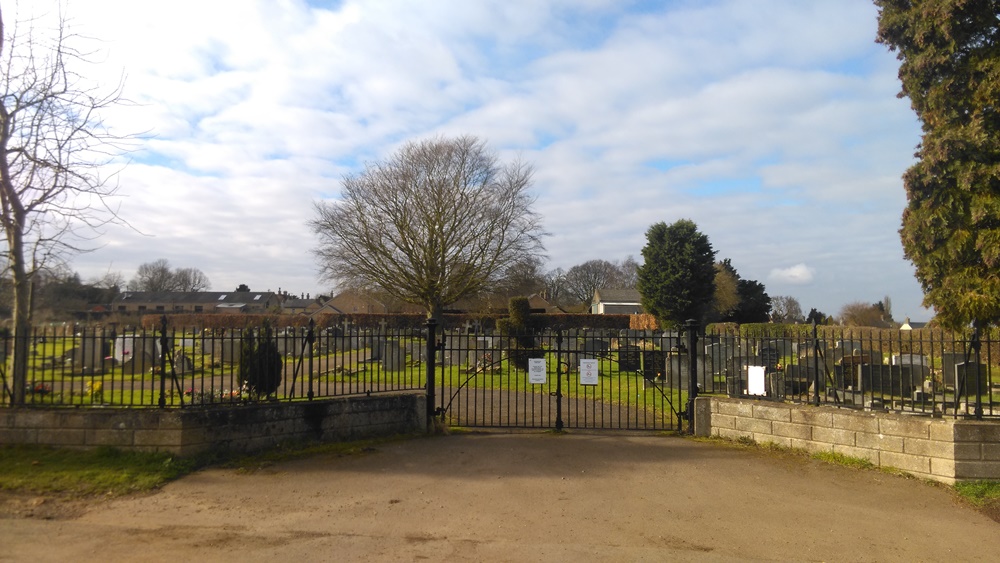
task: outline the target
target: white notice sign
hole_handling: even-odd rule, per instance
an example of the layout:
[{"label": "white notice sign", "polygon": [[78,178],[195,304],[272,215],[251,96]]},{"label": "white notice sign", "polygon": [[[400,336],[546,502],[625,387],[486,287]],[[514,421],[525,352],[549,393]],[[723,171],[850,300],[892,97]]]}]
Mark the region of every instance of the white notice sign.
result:
[{"label": "white notice sign", "polygon": [[529,372],[529,384],[545,384],[547,381],[547,373],[546,360],[543,358],[529,358],[528,362]]},{"label": "white notice sign", "polygon": [[766,393],[765,381],[766,367],[764,366],[748,366],[748,388],[747,393],[750,395],[765,395]]},{"label": "white notice sign", "polygon": [[580,374],[580,385],[598,385],[599,382],[598,378],[599,372],[597,359],[581,359],[579,372]]}]

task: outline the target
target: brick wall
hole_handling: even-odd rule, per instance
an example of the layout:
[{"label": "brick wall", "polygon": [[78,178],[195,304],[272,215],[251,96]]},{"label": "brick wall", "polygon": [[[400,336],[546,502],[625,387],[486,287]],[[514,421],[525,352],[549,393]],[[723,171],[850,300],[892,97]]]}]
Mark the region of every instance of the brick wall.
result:
[{"label": "brick wall", "polygon": [[269,403],[178,409],[132,409],[86,408],[76,409],[0,408],[0,444],[39,444],[73,448],[108,446],[131,450],[172,452],[181,455],[190,455],[213,449],[248,451],[304,440],[342,441],[426,431],[426,397],[421,393],[402,393],[367,397],[350,397],[288,403]]},{"label": "brick wall", "polygon": [[718,397],[698,397],[696,401],[695,434],[702,436],[716,436],[732,439],[749,438],[759,443],[771,442],[785,447],[802,449],[811,452],[834,452],[869,460],[877,466],[896,468],[920,477],[951,484],[958,481],[981,480],[1000,480],[1000,422],[934,418],[803,405]]}]

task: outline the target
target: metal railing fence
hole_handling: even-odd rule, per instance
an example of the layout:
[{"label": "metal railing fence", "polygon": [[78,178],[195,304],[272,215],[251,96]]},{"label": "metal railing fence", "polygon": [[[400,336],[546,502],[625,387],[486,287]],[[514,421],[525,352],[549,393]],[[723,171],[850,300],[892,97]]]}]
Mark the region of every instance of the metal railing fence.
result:
[{"label": "metal railing fence", "polygon": [[[263,328],[220,330],[195,330],[164,327],[155,329],[41,328],[30,333],[27,380],[25,384],[25,406],[183,407],[263,400],[290,400],[424,389],[424,381],[416,348],[424,346],[427,334],[418,330],[400,329],[356,330],[300,328]],[[11,404],[14,381],[2,362],[2,404]],[[13,350],[13,337],[5,338],[2,350]]]},{"label": "metal railing fence", "polygon": [[[267,328],[202,330],[169,329],[165,323],[157,329],[41,328],[28,335],[30,356],[24,390],[26,406],[185,407],[264,400],[294,400],[413,390],[428,390],[429,412],[461,425],[490,426],[618,428],[680,428],[697,392],[938,416],[1000,418],[1000,343],[992,333],[919,330],[912,331],[776,325],[718,325],[679,332],[610,329],[537,331],[529,334],[440,330],[433,324],[417,329],[330,327]],[[10,405],[14,383],[0,361],[0,403]],[[12,337],[0,338],[0,358],[13,348]]]},{"label": "metal railing fence", "polygon": [[709,329],[697,351],[698,379],[700,388],[710,393],[856,408],[938,416],[983,418],[1000,416],[1000,342],[972,330],[962,333],[925,329],[914,331],[806,326],[759,329],[756,335],[733,326]]}]

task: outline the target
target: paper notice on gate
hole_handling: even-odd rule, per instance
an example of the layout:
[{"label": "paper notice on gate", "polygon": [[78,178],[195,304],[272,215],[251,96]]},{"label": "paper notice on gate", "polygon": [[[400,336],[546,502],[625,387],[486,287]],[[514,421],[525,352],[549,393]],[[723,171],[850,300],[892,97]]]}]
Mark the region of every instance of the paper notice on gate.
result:
[{"label": "paper notice on gate", "polygon": [[579,372],[580,374],[580,385],[598,385],[599,382],[598,378],[599,372],[597,359],[581,359]]},{"label": "paper notice on gate", "polygon": [[765,373],[765,366],[748,366],[748,395],[766,395]]},{"label": "paper notice on gate", "polygon": [[528,362],[529,372],[529,384],[545,384],[547,381],[547,373],[546,360],[543,358],[529,358]]}]

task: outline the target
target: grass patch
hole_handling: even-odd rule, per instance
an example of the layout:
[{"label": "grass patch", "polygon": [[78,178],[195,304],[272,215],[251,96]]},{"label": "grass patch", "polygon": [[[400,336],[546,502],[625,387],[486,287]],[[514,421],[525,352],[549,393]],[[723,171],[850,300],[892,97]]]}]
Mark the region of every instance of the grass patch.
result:
[{"label": "grass patch", "polygon": [[23,492],[68,494],[74,496],[107,495],[114,496],[150,490],[197,469],[197,461],[179,458],[169,454],[157,453],[128,452],[111,448],[100,448],[88,451],[64,450],[38,446],[2,446],[0,450],[0,489]]},{"label": "grass patch", "polygon": [[866,459],[834,452],[817,452],[810,455],[815,459],[834,464],[861,470],[873,470],[879,468],[874,463]]},{"label": "grass patch", "polygon": [[954,488],[958,495],[973,505],[980,508],[990,505],[997,505],[1000,501],[1000,482],[982,481],[955,483]]},{"label": "grass patch", "polygon": [[107,447],[90,450],[72,450],[35,446],[0,446],[0,490],[20,493],[49,494],[73,497],[116,496],[152,490],[204,467],[226,467],[248,472],[262,469],[280,462],[319,455],[336,456],[359,455],[376,451],[375,445],[412,438],[417,435],[401,435],[387,438],[340,443],[301,443],[283,446],[252,454],[213,454],[184,458],[164,453],[130,452]]}]

